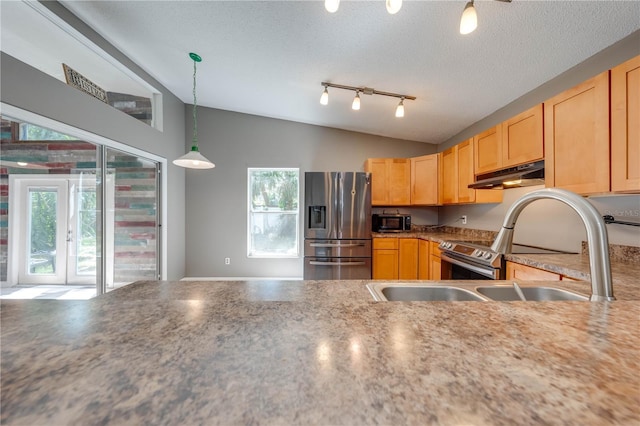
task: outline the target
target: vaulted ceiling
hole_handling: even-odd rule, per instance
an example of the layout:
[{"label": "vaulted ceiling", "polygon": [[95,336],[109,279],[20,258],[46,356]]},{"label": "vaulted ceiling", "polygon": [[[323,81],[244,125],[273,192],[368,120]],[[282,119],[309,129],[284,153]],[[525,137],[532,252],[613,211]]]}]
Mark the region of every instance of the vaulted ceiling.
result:
[{"label": "vaulted ceiling", "polygon": [[[61,3],[133,60],[186,103],[193,103],[192,90],[193,63],[187,53],[196,52],[204,59],[198,66],[198,105],[429,143],[439,143],[640,28],[640,1],[475,1],[479,28],[468,36],[459,34],[459,20],[466,1],[406,1],[396,15],[387,14],[384,1],[342,1],[336,14],[327,12],[322,1],[75,1]],[[381,96],[362,96],[361,111],[350,110],[354,92],[331,89],[329,104],[323,107],[319,102],[322,81],[354,86],[366,86],[378,90],[417,96],[416,101],[405,101],[406,115],[400,119],[393,116],[398,99]]]}]

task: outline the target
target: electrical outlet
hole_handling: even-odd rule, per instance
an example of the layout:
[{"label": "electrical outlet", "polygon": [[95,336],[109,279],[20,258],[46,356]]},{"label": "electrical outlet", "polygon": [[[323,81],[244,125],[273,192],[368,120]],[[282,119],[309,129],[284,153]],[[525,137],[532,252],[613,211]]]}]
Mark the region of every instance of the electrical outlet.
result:
[{"label": "electrical outlet", "polygon": [[225,265],[229,265],[230,263],[230,259],[231,258],[227,257],[224,259]]},{"label": "electrical outlet", "polygon": [[464,223],[466,226],[467,222],[467,215],[462,215],[460,219],[461,219],[463,225]]}]

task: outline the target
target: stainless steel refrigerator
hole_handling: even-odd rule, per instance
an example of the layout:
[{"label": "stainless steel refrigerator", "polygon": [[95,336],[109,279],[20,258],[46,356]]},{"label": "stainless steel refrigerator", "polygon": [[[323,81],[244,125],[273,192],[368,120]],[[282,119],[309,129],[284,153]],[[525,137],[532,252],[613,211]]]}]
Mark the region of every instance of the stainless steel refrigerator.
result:
[{"label": "stainless steel refrigerator", "polygon": [[370,174],[361,172],[305,172],[305,220],[304,279],[371,279],[371,195]]}]

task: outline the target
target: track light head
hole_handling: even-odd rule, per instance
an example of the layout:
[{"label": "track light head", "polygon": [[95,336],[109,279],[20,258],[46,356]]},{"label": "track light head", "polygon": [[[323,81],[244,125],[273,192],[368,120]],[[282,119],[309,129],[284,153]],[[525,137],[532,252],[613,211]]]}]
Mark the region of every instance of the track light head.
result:
[{"label": "track light head", "polygon": [[404,109],[404,105],[403,103],[405,98],[403,96],[400,101],[396,109],[395,116],[395,117],[400,118],[404,117],[404,113],[405,113]]},{"label": "track light head", "polygon": [[470,0],[466,5],[461,18],[460,25],[460,34],[465,35],[470,33],[474,31],[477,27],[477,14],[474,5],[474,0]]},{"label": "track light head", "polygon": [[328,90],[327,86],[324,86],[324,90],[321,96],[320,100],[320,104],[325,105],[329,104],[328,103],[329,97]]},{"label": "track light head", "polygon": [[356,94],[353,100],[352,105],[352,109],[355,110],[360,110],[360,100],[359,91],[356,91]]},{"label": "track light head", "polygon": [[386,0],[386,8],[389,14],[395,14],[401,9],[402,5],[402,0]]},{"label": "track light head", "polygon": [[325,8],[328,12],[333,13],[334,13],[338,10],[340,2],[340,0],[325,0]]}]

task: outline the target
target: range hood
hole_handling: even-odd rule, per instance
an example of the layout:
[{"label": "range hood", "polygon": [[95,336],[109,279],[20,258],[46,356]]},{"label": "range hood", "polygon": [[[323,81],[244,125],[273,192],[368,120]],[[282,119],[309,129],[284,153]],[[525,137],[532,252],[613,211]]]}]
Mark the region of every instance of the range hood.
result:
[{"label": "range hood", "polygon": [[505,188],[503,189],[519,187],[544,184],[544,160],[530,163],[488,173],[477,176],[475,183],[468,185],[469,188],[478,189]]}]

